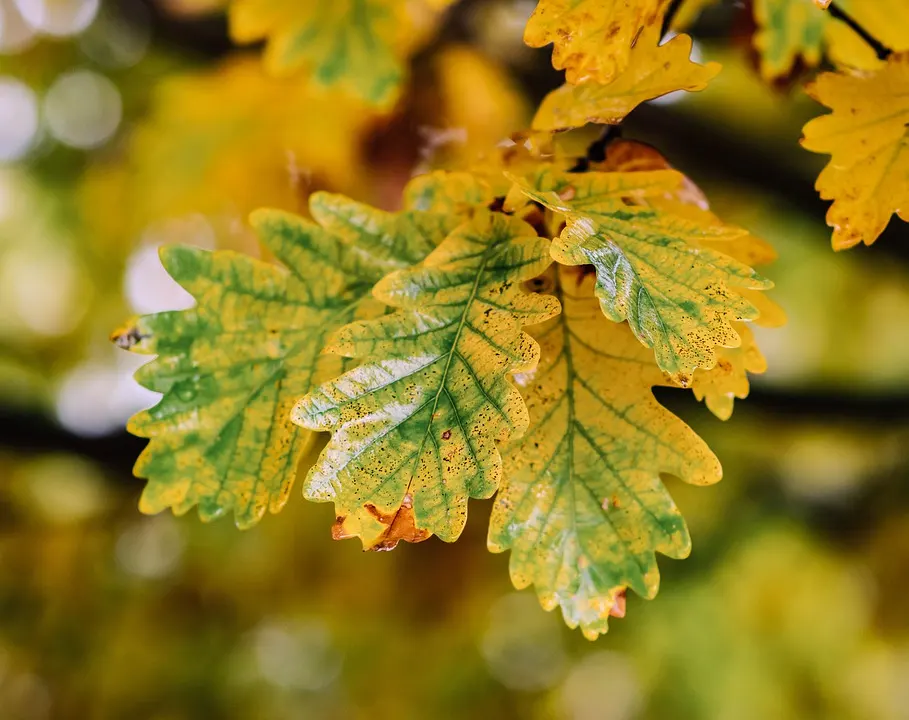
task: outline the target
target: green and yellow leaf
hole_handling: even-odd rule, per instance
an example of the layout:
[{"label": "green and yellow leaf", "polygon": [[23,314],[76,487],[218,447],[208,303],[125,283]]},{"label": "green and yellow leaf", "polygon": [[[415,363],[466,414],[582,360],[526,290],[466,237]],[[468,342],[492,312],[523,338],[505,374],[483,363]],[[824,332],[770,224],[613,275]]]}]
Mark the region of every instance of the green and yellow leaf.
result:
[{"label": "green and yellow leaf", "polygon": [[404,203],[407,208],[429,210],[436,212],[468,214],[476,207],[489,205],[495,198],[506,196],[514,185],[506,176],[506,172],[522,175],[544,165],[566,170],[577,161],[576,154],[567,151],[552,132],[528,130],[512,133],[507,139],[500,141],[492,151],[480,154],[463,167],[456,170],[438,170],[413,178],[404,189]]},{"label": "green and yellow leaf", "polygon": [[667,4],[666,0],[540,0],[525,29],[524,40],[527,45],[538,48],[553,43],[552,61],[555,68],[565,70],[567,82],[574,84],[590,81],[609,83],[625,70],[629,64],[633,43],[642,29],[660,25]]},{"label": "green and yellow leaf", "polygon": [[[731,417],[735,398],[744,399],[750,391],[749,373],[762,373],[766,371],[766,362],[747,323],[735,321],[732,326],[741,339],[741,345],[733,348],[717,347],[717,364],[709,369],[697,369],[690,379],[690,386],[698,400],[704,400],[708,408],[720,419],[725,420]],[[638,141],[619,139],[609,144],[604,161],[594,165],[594,169],[612,172],[631,172],[669,170],[673,169],[666,159],[653,147]],[[777,257],[773,247],[749,233],[729,241],[700,241],[697,245],[723,253],[748,266],[755,267],[773,262]],[[690,214],[696,220],[707,217],[704,212],[709,208],[706,196],[690,179],[685,178],[682,185],[668,197],[647,198],[648,204],[681,214]],[[760,290],[740,288],[736,290],[760,312],[753,322],[762,326],[776,327],[786,323],[785,313]]]},{"label": "green and yellow leaf", "polygon": [[797,60],[801,58],[808,66],[815,66],[821,61],[825,30],[830,18],[815,5],[814,0],[754,0],[754,15],[758,28],[754,37],[754,44],[761,57],[760,67],[762,78],[769,80],[790,74]]},{"label": "green and yellow leaf", "polygon": [[575,85],[567,83],[546,95],[533,121],[533,128],[539,130],[556,130],[582,126],[588,123],[618,124],[636,107],[644,102],[678,90],[701,91],[722,67],[718,63],[698,64],[689,60],[692,46],[691,37],[679,34],[660,46],[660,28],[655,25],[645,29],[635,42],[629,54],[627,67],[609,83],[601,83],[591,79]]},{"label": "green and yellow leaf", "polygon": [[[301,458],[315,436],[290,424],[290,411],[298,399],[317,384],[343,371],[342,359],[321,353],[330,334],[356,317],[379,315],[383,310],[368,294],[377,276],[374,268],[407,267],[420,252],[428,252],[445,236],[444,222],[415,219],[415,213],[394,216],[337,196],[315,194],[312,209],[326,217],[328,207],[358,230],[356,237],[334,234],[302,218],[278,211],[256,211],[251,221],[265,247],[283,264],[279,267],[230,251],[211,252],[187,247],[168,247],[161,252],[165,268],[197,301],[192,309],[140,317],[112,338],[123,348],[159,356],[139,370],[136,376],[141,385],[164,395],[157,405],[131,418],[129,432],[152,439],[135,466],[137,476],[149,479],[139,504],[143,512],[156,513],[170,506],[179,515],[198,504],[201,519],[210,520],[232,510],[241,529],[255,524],[268,509],[276,513],[286,501]],[[419,225],[425,233],[404,232],[388,243],[389,232]]]},{"label": "green and yellow leaf", "polygon": [[534,584],[545,609],[561,606],[565,621],[592,639],[607,630],[609,616],[623,614],[622,600],[626,587],[648,599],[656,596],[660,579],[655,553],[683,559],[691,549],[686,523],[660,480],[660,473],[674,474],[689,483],[704,485],[721,479],[720,463],[695,433],[656,401],[650,389],[667,381],[650,354],[623,325],[608,321],[598,310],[593,277],[578,269],[562,267],[550,274],[556,284],[553,293],[562,303],[562,314],[531,331],[542,349],[538,370],[517,377],[532,420],[526,435],[508,449],[504,461],[509,470],[493,506],[488,543],[494,553],[511,549],[510,574],[518,589]]},{"label": "green and yellow leaf", "polygon": [[391,549],[401,539],[415,543],[434,534],[446,541],[456,540],[465,524],[468,497],[487,498],[497,489],[503,471],[497,444],[522,434],[528,423],[527,409],[509,378],[512,372],[530,370],[538,360],[538,347],[521,326],[544,321],[559,310],[556,300],[522,292],[521,282],[541,273],[550,263],[547,244],[528,224],[506,215],[481,210],[455,231],[419,266],[389,274],[374,289],[375,296],[398,311],[378,319],[351,324],[337,332],[329,349],[345,356],[363,358],[364,364],[310,392],[294,409],[293,420],[309,429],[331,431],[333,436],[305,480],[306,498],[336,504],[336,538],[360,537],[366,549]]},{"label": "green and yellow leaf", "polygon": [[886,65],[877,71],[828,73],[821,74],[807,89],[812,98],[832,109],[831,113],[812,120],[805,125],[802,145],[813,152],[830,154],[831,160],[818,177],[816,187],[823,199],[834,201],[827,214],[827,224],[833,228],[832,245],[838,251],[861,243],[872,244],[886,227],[895,212],[903,221],[909,221],[909,53],[892,55]]},{"label": "green and yellow leaf", "polygon": [[712,368],[716,363],[716,347],[737,347],[741,342],[730,322],[757,318],[758,310],[735,290],[740,288],[765,289],[773,286],[746,265],[724,254],[699,245],[709,241],[728,243],[747,234],[744,230],[719,224],[712,214],[691,207],[684,215],[646,203],[649,199],[670,196],[684,186],[684,176],[674,171],[562,173],[544,167],[531,176],[513,179],[528,197],[564,217],[567,225],[551,247],[554,260],[566,265],[593,265],[597,274],[596,293],[605,315],[616,322],[626,320],[642,344],[653,348],[659,367],[681,380],[697,368]]},{"label": "green and yellow leaf", "polygon": [[[824,50],[836,64],[852,68],[875,69],[883,64],[869,45],[845,23],[822,11],[829,4],[814,0],[754,0],[754,16],[757,27],[753,42],[760,55],[761,76],[769,81],[789,75],[799,61],[812,68],[820,63]],[[838,5],[885,45],[898,52],[909,50],[909,5],[902,0],[840,0]]]},{"label": "green and yellow leaf", "polygon": [[230,31],[233,39],[242,44],[266,39],[265,64],[272,73],[283,74],[305,67],[316,82],[323,85],[342,84],[362,98],[376,105],[388,106],[396,99],[403,76],[403,60],[419,44],[449,0],[266,0],[233,0],[229,8]]}]

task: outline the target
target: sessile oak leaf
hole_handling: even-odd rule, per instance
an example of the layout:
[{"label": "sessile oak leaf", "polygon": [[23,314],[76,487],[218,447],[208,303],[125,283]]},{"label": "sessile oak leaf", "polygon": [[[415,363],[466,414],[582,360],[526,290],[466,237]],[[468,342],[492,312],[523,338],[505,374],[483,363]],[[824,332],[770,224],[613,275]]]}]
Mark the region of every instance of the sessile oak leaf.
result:
[{"label": "sessile oak leaf", "polygon": [[625,325],[608,321],[597,308],[593,277],[576,268],[561,267],[549,274],[563,310],[559,316],[530,330],[542,347],[538,370],[517,377],[530,413],[530,429],[506,454],[507,475],[493,505],[488,542],[492,552],[511,550],[510,576],[518,589],[534,584],[545,609],[561,606],[565,621],[592,639],[607,631],[609,615],[620,615],[626,586],[647,599],[656,596],[659,581],[656,552],[678,559],[688,556],[691,541],[683,518],[660,480],[660,473],[671,473],[690,483],[704,485],[718,481],[722,473],[717,459],[693,431],[656,401],[650,388],[667,383],[650,352],[637,341]]},{"label": "sessile oak leaf", "polygon": [[310,500],[335,503],[335,538],[360,537],[365,549],[392,549],[401,539],[415,543],[434,534],[446,541],[456,540],[465,524],[468,497],[487,498],[497,489],[503,471],[497,444],[522,434],[528,423],[527,409],[509,378],[512,372],[533,368],[538,358],[538,347],[521,326],[544,321],[558,311],[558,301],[523,292],[520,283],[543,272],[550,263],[547,241],[521,220],[479,209],[473,218],[459,227],[418,266],[389,274],[374,288],[375,297],[398,310],[381,318],[350,324],[335,334],[329,350],[346,356],[363,358],[363,364],[310,392],[294,409],[293,420],[309,429],[331,431],[333,436],[305,480],[305,495]]},{"label": "sessile oak leaf", "polygon": [[646,203],[649,199],[670,195],[684,186],[684,176],[674,171],[563,173],[543,167],[536,174],[522,178],[512,177],[526,196],[565,218],[565,228],[552,244],[552,256],[557,262],[569,265],[593,264],[597,275],[596,293],[605,315],[617,323],[625,319],[642,344],[653,348],[659,367],[681,381],[697,368],[710,368],[716,364],[716,346],[736,347],[741,343],[730,322],[757,318],[758,310],[735,289],[766,289],[773,285],[748,266],[723,253],[698,245],[710,241],[726,243],[748,234],[743,230],[721,224],[707,211],[679,213]]},{"label": "sessile oak leaf", "polygon": [[678,35],[660,46],[660,28],[655,25],[645,29],[636,40],[629,54],[627,67],[609,83],[601,83],[591,79],[575,85],[568,83],[549,93],[543,101],[533,120],[533,128],[539,130],[556,130],[582,126],[588,123],[618,124],[636,107],[644,102],[678,90],[699,91],[719,72],[721,66],[713,61],[702,66],[689,60],[693,42],[688,35]]},{"label": "sessile oak leaf", "polygon": [[[704,401],[710,411],[720,419],[727,420],[731,416],[736,398],[743,399],[748,396],[750,390],[749,373],[758,374],[766,371],[767,364],[747,323],[736,321],[731,325],[742,341],[738,347],[716,347],[717,364],[709,369],[697,369],[688,382],[696,398]],[[638,141],[619,139],[609,144],[603,161],[593,165],[593,169],[614,172],[630,172],[672,170],[672,166],[654,147]],[[766,242],[749,233],[728,241],[701,240],[697,245],[721,252],[746,265],[755,267],[773,262],[777,256],[773,248]],[[710,217],[703,212],[709,209],[707,197],[690,179],[686,178],[677,190],[667,196],[646,198],[648,204],[681,214],[691,214],[695,220]],[[785,313],[760,290],[737,288],[736,292],[753,304],[760,314],[752,322],[767,327],[777,327],[786,323]]]},{"label": "sessile oak leaf", "polygon": [[555,68],[565,70],[567,82],[574,84],[590,81],[609,83],[627,68],[633,44],[641,29],[661,24],[667,0],[540,0],[525,28],[524,39],[527,45],[538,48],[553,43],[552,61]]},{"label": "sessile oak leaf", "polygon": [[819,175],[816,185],[822,199],[834,201],[827,214],[827,224],[833,228],[832,245],[837,250],[849,248],[861,243],[872,244],[886,227],[895,212],[903,221],[909,221],[909,53],[892,55],[881,69],[869,72],[851,71],[821,74],[807,89],[812,97],[831,109],[831,113],[812,120],[805,125],[802,145],[810,151],[831,155],[830,161]]},{"label": "sessile oak leaf", "polygon": [[[428,252],[448,232],[444,222],[414,213],[391,215],[338,196],[316,193],[311,200],[314,214],[324,216],[329,205],[337,214],[360,219],[360,236],[345,238],[292,214],[266,210],[255,212],[250,221],[266,248],[282,263],[281,267],[230,251],[211,252],[187,247],[169,247],[162,250],[162,262],[171,276],[194,296],[197,305],[185,311],[167,312],[137,318],[112,338],[118,345],[135,352],[159,355],[136,373],[139,383],[164,395],[157,405],[132,417],[127,428],[134,434],[152,439],[137,461],[135,475],[149,479],[139,504],[143,512],[156,513],[170,507],[180,515],[196,505],[203,520],[215,519],[232,509],[241,529],[257,523],[267,509],[277,513],[286,501],[300,460],[315,436],[290,424],[289,414],[296,401],[312,387],[344,370],[340,357],[321,354],[329,334],[355,318],[380,314],[383,309],[368,294],[376,278],[374,268],[406,267],[419,252]],[[425,232],[401,233],[392,247],[382,241],[392,228],[421,224]]]}]

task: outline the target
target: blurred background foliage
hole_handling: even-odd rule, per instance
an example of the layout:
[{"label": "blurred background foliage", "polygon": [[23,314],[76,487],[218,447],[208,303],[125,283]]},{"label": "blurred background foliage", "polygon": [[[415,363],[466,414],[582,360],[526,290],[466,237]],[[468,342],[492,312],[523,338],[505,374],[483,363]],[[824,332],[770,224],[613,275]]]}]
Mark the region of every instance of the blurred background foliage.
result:
[{"label": "blurred background foliage", "polygon": [[309,192],[325,188],[393,209],[406,179],[424,169],[462,166],[526,123],[534,104],[559,81],[544,51],[530,51],[520,40],[532,1],[463,0],[442,19],[438,41],[413,58],[404,94],[392,110],[380,113],[341,93],[263,74],[258,48],[232,48],[220,0],[0,0],[0,715],[4,718],[491,718],[613,720],[632,718],[909,718],[909,483],[909,250],[906,227],[895,222],[873,248],[834,255],[812,182],[825,160],[798,148],[801,124],[821,111],[800,89],[804,70],[771,88],[759,80],[746,6],[720,1],[692,26],[698,54],[724,64],[724,71],[703,94],[661,99],[633,113],[625,135],[654,143],[707,191],[717,212],[773,242],[781,257],[770,273],[790,324],[759,337],[770,366],[727,424],[715,421],[685,393],[665,390],[659,397],[704,435],[724,464],[725,482],[708,490],[670,485],[690,525],[695,548],[687,562],[662,561],[663,587],[655,602],[629,598],[628,615],[594,644],[540,609],[532,593],[511,590],[505,557],[484,550],[488,503],[473,503],[467,533],[452,547],[434,540],[378,556],[329,539],[330,508],[305,504],[296,492],[284,512],[241,534],[227,520],[204,526],[194,517],[142,517],[135,507],[142,484],[129,471],[142,443],[121,431],[127,416],[154,400],[130,379],[138,360],[109,346],[107,334],[132,313],[187,306],[189,297],[169,280],[156,259],[160,243],[179,242],[259,253],[244,219],[253,207],[272,206],[303,212]]}]

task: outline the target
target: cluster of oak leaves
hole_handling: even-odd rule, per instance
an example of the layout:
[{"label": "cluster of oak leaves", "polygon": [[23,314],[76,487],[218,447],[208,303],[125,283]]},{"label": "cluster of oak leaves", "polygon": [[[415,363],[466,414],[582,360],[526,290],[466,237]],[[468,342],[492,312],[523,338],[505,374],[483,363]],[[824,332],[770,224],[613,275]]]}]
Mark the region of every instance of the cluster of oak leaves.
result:
[{"label": "cluster of oak leaves", "polygon": [[[400,540],[457,539],[466,521],[468,499],[496,496],[488,535],[491,551],[511,550],[510,569],[515,586],[534,585],[546,609],[560,605],[567,623],[593,638],[606,631],[609,616],[623,616],[626,588],[650,599],[659,583],[655,553],[684,558],[691,546],[685,523],[659,478],[664,472],[698,485],[720,480],[720,464],[699,436],[653,399],[653,385],[689,387],[721,419],[748,393],[748,374],[766,368],[748,324],[780,325],[785,316],[763,293],[772,285],[753,269],[775,257],[768,244],[712,214],[701,191],[650,146],[620,138],[599,144],[602,151],[580,160],[562,151],[558,132],[592,123],[616,125],[640,103],[676,90],[703,90],[720,67],[690,61],[691,39],[681,34],[660,45],[668,2],[660,0],[541,0],[526,27],[525,41],[536,48],[553,43],[553,64],[566,72],[566,84],[546,96],[529,131],[517,134],[466,169],[419,175],[405,188],[402,211],[389,213],[338,195],[318,192],[310,197],[311,220],[273,210],[255,211],[249,221],[276,263],[233,253],[171,246],[161,253],[166,270],[197,300],[192,309],[135,318],[114,340],[132,351],[158,355],[137,373],[138,382],[164,397],[129,422],[130,432],[151,439],[135,468],[148,481],[140,503],[144,512],[197,510],[204,521],[231,511],[242,528],[283,507],[300,468],[305,498],[336,505],[336,538],[359,537],[367,549],[392,549]],[[909,221],[909,56],[895,52],[879,60],[860,43],[854,68],[819,75],[808,91],[834,111],[806,125],[804,147],[833,156],[817,183],[822,197],[834,200],[828,216],[837,249],[875,240],[895,212]],[[267,38],[266,65],[278,73],[302,68],[323,84],[338,84],[379,106],[394,102],[407,56],[426,38],[449,0],[358,0],[359,14],[339,0],[284,4],[268,0],[232,0],[232,33],[240,42]],[[834,22],[804,0],[758,0],[754,6],[763,25],[756,42],[777,49],[761,63],[766,76],[790,68],[801,48],[797,24]],[[767,42],[775,18],[786,42]],[[332,435],[315,458],[319,431]],[[678,19],[706,2],[691,0]]]}]

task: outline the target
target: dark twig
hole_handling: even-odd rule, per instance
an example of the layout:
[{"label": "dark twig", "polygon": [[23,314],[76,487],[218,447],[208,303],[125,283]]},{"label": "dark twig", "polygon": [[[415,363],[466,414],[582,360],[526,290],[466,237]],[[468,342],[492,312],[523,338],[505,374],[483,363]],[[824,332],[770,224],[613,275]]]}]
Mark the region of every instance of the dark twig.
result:
[{"label": "dark twig", "polygon": [[661,33],[662,37],[666,35],[670,28],[674,19],[684,0],[672,0],[665,13],[662,26]]},{"label": "dark twig", "polygon": [[586,172],[589,168],[591,162],[603,162],[606,157],[606,149],[611,141],[622,136],[622,127],[619,125],[605,125],[598,139],[591,143],[588,147],[584,157],[578,159],[574,166],[569,169],[569,172]]},{"label": "dark twig", "polygon": [[889,56],[893,54],[893,50],[889,48],[876,38],[863,27],[850,15],[837,5],[836,2],[831,2],[827,10],[831,16],[842,21],[861,37],[875,52],[878,58],[885,61]]}]

